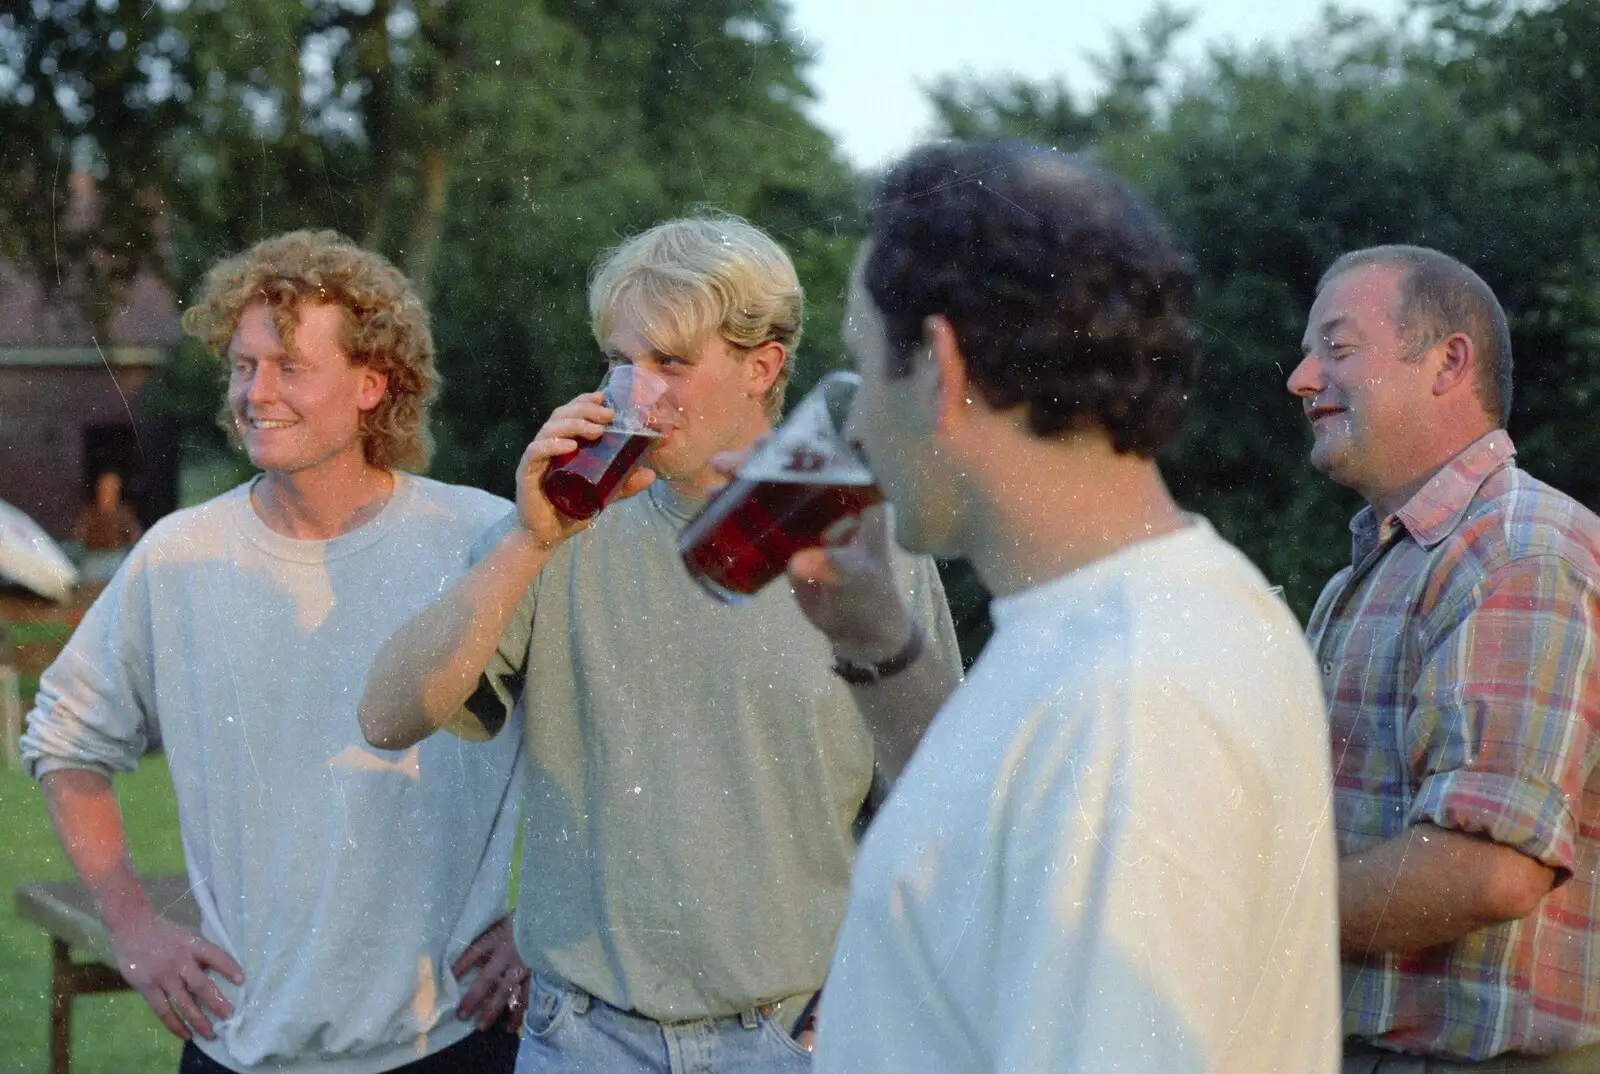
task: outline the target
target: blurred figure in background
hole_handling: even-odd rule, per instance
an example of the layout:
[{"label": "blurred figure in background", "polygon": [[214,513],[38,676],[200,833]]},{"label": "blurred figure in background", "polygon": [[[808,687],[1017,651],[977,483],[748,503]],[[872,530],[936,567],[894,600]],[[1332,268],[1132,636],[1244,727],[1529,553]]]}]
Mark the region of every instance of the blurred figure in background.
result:
[{"label": "blurred figure in background", "polygon": [[97,475],[92,499],[83,505],[75,521],[72,540],[81,551],[81,569],[85,581],[103,583],[110,579],[128,551],[142,536],[143,528],[131,506],[122,500],[123,478],[116,471],[103,471]]}]

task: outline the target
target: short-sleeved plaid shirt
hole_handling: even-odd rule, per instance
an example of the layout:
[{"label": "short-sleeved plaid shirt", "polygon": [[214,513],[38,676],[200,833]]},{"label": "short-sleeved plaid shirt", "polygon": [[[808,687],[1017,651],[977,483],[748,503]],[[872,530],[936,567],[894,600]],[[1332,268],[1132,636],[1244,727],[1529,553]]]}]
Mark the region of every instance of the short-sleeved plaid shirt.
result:
[{"label": "short-sleeved plaid shirt", "polygon": [[1483,835],[1555,868],[1559,883],[1528,918],[1479,930],[1454,943],[1416,952],[1375,954],[1343,964],[1345,1034],[1410,1053],[1477,1061],[1511,1051],[1547,1055],[1600,1040],[1600,633],[1600,519],[1567,496],[1516,469],[1509,435],[1495,430],[1460,453],[1395,514],[1381,520],[1367,507],[1352,520],[1353,564],[1334,577],[1318,600],[1307,631],[1320,664],[1329,705],[1339,855],[1358,854],[1420,822]]}]

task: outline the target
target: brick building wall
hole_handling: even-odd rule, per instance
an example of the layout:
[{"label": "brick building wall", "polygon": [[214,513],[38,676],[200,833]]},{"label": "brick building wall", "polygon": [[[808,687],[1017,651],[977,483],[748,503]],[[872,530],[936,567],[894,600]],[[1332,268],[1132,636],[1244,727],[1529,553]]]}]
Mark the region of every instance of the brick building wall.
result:
[{"label": "brick building wall", "polygon": [[123,474],[127,496],[146,525],[175,507],[177,499],[176,432],[151,421],[140,412],[139,393],[155,370],[168,361],[180,337],[176,302],[169,288],[151,272],[140,273],[115,308],[94,319],[88,315],[71,265],[63,270],[63,285],[49,290],[20,267],[0,261],[0,497],[29,514],[57,539],[69,536],[80,504],[87,498],[96,472],[112,468]]}]

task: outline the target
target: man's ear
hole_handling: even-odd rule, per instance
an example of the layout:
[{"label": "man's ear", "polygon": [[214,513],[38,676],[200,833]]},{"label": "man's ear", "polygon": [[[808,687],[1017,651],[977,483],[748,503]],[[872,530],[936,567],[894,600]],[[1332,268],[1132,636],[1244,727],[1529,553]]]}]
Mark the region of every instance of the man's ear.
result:
[{"label": "man's ear", "polygon": [[1471,338],[1464,333],[1457,332],[1448,336],[1433,348],[1438,353],[1433,393],[1439,397],[1464,386],[1470,391],[1475,391],[1476,368],[1478,357]]},{"label": "man's ear", "polygon": [[777,340],[769,340],[745,353],[743,361],[745,366],[746,390],[753,398],[764,399],[778,380],[788,361],[787,347]]},{"label": "man's ear", "polygon": [[927,377],[931,380],[925,387],[919,384],[919,389],[931,393],[930,408],[934,428],[943,430],[966,418],[974,389],[968,380],[967,363],[952,325],[945,316],[936,314],[926,317],[923,322],[924,336],[928,348],[929,360],[920,364],[928,368],[915,371],[918,378]]}]

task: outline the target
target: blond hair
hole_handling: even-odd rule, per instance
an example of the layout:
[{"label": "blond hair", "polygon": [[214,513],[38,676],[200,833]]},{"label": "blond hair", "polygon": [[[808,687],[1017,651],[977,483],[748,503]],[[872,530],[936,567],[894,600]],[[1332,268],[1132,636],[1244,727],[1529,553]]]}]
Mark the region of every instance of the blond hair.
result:
[{"label": "blond hair", "polygon": [[602,347],[623,318],[638,326],[656,349],[667,354],[683,354],[715,333],[739,349],[749,350],[773,340],[783,344],[787,358],[764,402],[769,419],[778,419],[802,328],[804,295],[790,257],[770,236],[736,215],[720,213],[664,222],[601,254],[590,277],[589,304],[593,333]]},{"label": "blond hair", "polygon": [[[406,277],[385,257],[359,247],[336,231],[299,230],[268,239],[214,266],[206,276],[197,302],[182,314],[183,330],[203,342],[214,355],[224,358],[243,312],[253,302],[264,301],[285,347],[292,349],[300,303],[326,303],[344,311],[344,348],[351,364],[369,367],[387,378],[385,394],[376,407],[360,416],[364,457],[369,465],[385,469],[423,470],[433,450],[426,414],[440,387],[426,308]],[[237,439],[232,420],[223,421],[225,428]]]}]

